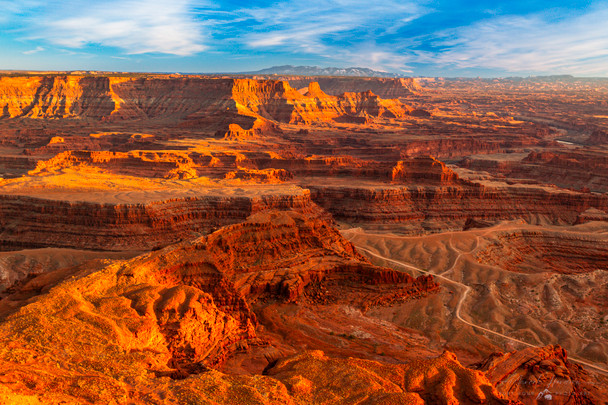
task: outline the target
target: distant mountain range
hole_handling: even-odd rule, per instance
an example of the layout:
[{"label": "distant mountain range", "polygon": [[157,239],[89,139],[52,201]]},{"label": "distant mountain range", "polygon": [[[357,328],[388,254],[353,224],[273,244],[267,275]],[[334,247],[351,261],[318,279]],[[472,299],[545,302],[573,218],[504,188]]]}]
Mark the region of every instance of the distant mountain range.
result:
[{"label": "distant mountain range", "polygon": [[368,68],[356,67],[341,68],[333,67],[322,68],[317,66],[302,66],[284,65],[282,66],[275,66],[257,71],[249,72],[243,72],[243,74],[260,75],[283,75],[306,76],[344,76],[367,77],[383,77],[387,78],[400,77],[397,74],[373,70]]}]

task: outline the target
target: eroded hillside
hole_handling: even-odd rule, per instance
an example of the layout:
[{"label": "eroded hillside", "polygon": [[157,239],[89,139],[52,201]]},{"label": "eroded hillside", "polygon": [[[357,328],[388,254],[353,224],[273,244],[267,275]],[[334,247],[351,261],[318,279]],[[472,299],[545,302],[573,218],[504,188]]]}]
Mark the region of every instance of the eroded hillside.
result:
[{"label": "eroded hillside", "polygon": [[151,75],[56,75],[0,76],[0,369],[0,397],[4,403],[239,403],[266,404],[497,403],[554,403],[601,404],[608,391],[607,273],[608,183],[603,172],[607,151],[602,139],[608,129],[601,101],[608,91],[603,81],[553,82],[360,78],[302,77],[259,78]]}]

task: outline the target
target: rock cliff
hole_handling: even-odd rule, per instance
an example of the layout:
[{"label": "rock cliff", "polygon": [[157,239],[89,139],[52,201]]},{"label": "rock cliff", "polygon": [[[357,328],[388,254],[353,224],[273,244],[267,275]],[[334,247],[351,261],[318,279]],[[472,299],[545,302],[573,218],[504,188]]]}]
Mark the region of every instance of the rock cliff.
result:
[{"label": "rock cliff", "polygon": [[215,125],[224,120],[250,130],[253,121],[246,118],[259,118],[288,123],[313,123],[344,116],[394,117],[404,115],[404,107],[397,101],[382,100],[369,90],[357,93],[346,93],[340,96],[330,96],[319,91],[304,95],[300,94],[285,81],[244,79],[145,77],[136,78],[115,76],[56,76],[10,77],[0,77],[0,108],[3,112],[1,118],[59,119],[64,118],[113,121],[120,120],[157,120],[178,122],[182,121]]},{"label": "rock cliff", "polygon": [[[372,297],[399,300],[415,298],[422,292],[434,291],[438,287],[430,277],[413,278],[403,273],[369,264],[337,231],[321,220],[301,214],[273,211],[253,215],[243,223],[223,228],[209,235],[127,260],[78,267],[41,275],[14,288],[12,294],[0,301],[0,362],[4,371],[1,383],[5,399],[16,400],[38,392],[45,404],[61,401],[100,403],[111,401],[141,403],[182,403],[187,398],[201,401],[214,394],[219,402],[224,401],[226,393],[211,388],[228,377],[210,369],[217,366],[234,353],[268,345],[250,304],[261,299],[295,302],[320,284],[339,301],[345,301],[352,305],[379,305]],[[238,391],[241,383],[256,385],[265,379],[282,387],[279,377],[250,376],[239,382],[228,383]],[[452,357],[438,360],[437,367],[455,367],[464,377],[475,372],[463,368]],[[292,362],[284,361],[269,368],[268,375],[288,375]],[[313,373],[317,366],[303,361],[303,369]],[[197,386],[209,393],[183,393]],[[291,396],[283,387],[284,395],[276,401],[289,401]],[[244,403],[256,398],[242,392]],[[378,363],[363,362],[371,367],[383,367]],[[421,389],[431,391],[435,387],[423,385]],[[358,295],[354,301],[349,291]],[[450,390],[436,395],[450,395]]]},{"label": "rock cliff", "polygon": [[533,223],[546,220],[555,223],[563,223],[574,224],[578,219],[579,215],[590,208],[595,208],[605,212],[608,208],[608,198],[604,195],[572,192],[565,190],[550,190],[539,187],[514,186],[500,187],[461,184],[453,185],[448,184],[436,186],[431,185],[351,187],[347,186],[325,186],[308,184],[312,199],[338,219],[356,223],[404,223],[414,232],[463,228],[469,219],[486,220],[494,220],[521,218]]},{"label": "rock cliff", "polygon": [[539,152],[531,152],[522,158],[515,160],[505,160],[499,157],[493,159],[467,158],[461,162],[460,166],[479,171],[485,171],[495,175],[513,178],[530,179],[545,183],[557,185],[561,187],[579,190],[587,190],[605,193],[608,189],[608,179],[606,175],[608,168],[608,159],[603,152],[596,150],[579,150],[559,150]]},{"label": "rock cliff", "polygon": [[547,346],[542,348],[530,348],[519,351],[507,353],[495,353],[479,365],[479,369],[485,371],[488,379],[505,397],[514,400],[519,400],[525,403],[545,403],[566,404],[570,403],[589,404],[599,403],[601,394],[593,384],[586,372],[579,366],[568,361],[567,353],[559,346]]},{"label": "rock cliff", "polygon": [[331,95],[340,95],[349,92],[365,92],[370,91],[383,98],[406,98],[423,92],[424,90],[414,78],[376,78],[334,77],[304,77],[298,76],[294,77],[282,76],[280,78],[289,82],[291,86],[297,89],[307,88],[310,82],[318,82],[321,88],[327,93]]},{"label": "rock cliff", "polygon": [[97,250],[148,250],[176,242],[197,233],[206,233],[218,227],[241,221],[253,213],[268,209],[291,209],[322,215],[311,200],[307,190],[297,194],[275,194],[252,196],[209,196],[178,198],[137,204],[120,204],[58,201],[31,197],[6,195],[0,196],[0,246],[5,250],[35,247],[66,247]]},{"label": "rock cliff", "polygon": [[116,107],[111,96],[110,79],[106,77],[45,76],[39,77],[0,77],[0,109],[2,109],[2,118],[25,117],[39,119],[72,118],[80,117],[85,118],[100,119],[112,113]]}]

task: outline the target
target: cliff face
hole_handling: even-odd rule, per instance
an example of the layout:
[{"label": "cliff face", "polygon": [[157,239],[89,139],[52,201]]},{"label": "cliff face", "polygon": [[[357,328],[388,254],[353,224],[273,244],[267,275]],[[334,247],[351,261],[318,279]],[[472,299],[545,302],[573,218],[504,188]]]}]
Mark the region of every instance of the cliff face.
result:
[{"label": "cliff face", "polygon": [[68,118],[83,117],[95,119],[99,119],[112,113],[115,106],[110,94],[110,79],[105,77],[46,76],[48,77],[0,77],[0,109],[2,109],[2,118],[26,117],[39,119]]},{"label": "cliff face", "polygon": [[[69,399],[73,402],[105,403],[124,399],[136,403],[182,403],[185,398],[181,381],[194,382],[204,390],[213,386],[209,393],[188,393],[190,400],[203,400],[214,394],[220,402],[233,395],[216,389],[227,376],[208,368],[217,366],[234,353],[269,345],[263,328],[259,326],[251,303],[261,300],[296,302],[312,289],[319,289],[335,296],[335,302],[347,302],[352,305],[381,302],[410,299],[423,292],[433,291],[437,286],[430,277],[413,278],[403,273],[371,265],[325,221],[299,214],[273,211],[254,215],[243,223],[221,229],[209,235],[128,260],[46,274],[20,285],[0,306],[0,364],[5,372],[0,386],[16,398],[38,392],[46,403]],[[257,376],[236,379],[265,391],[264,379],[275,385],[282,385],[277,378]],[[283,362],[272,368],[272,374],[288,374],[289,362]],[[283,386],[284,395],[276,398],[278,402],[291,400]],[[245,403],[252,398],[250,391],[243,394]],[[454,363],[464,373],[475,373]],[[241,382],[236,382],[233,389],[240,390]],[[41,287],[45,294],[35,295]],[[123,379],[131,381],[127,389]],[[305,368],[312,371],[316,368],[311,365]]]},{"label": "cliff face", "polygon": [[214,196],[183,198],[138,204],[102,204],[82,202],[69,202],[21,196],[0,195],[0,240],[4,249],[39,247],[66,247],[99,250],[149,250],[187,238],[196,232],[206,233],[217,227],[241,221],[253,213],[267,209],[293,209],[320,215],[318,208],[312,203],[308,191],[293,195],[262,195],[258,197],[232,197]]},{"label": "cliff face", "polygon": [[287,77],[281,77],[282,80],[287,80],[291,86],[297,89],[306,88],[310,82],[318,82],[322,89],[328,94],[337,96],[349,92],[365,92],[370,91],[383,98],[391,99],[396,98],[406,98],[424,91],[415,78],[367,78],[345,77]]},{"label": "cliff face", "polygon": [[85,118],[96,120],[150,120],[203,122],[216,115],[208,124],[216,124],[220,117],[249,129],[256,118],[260,118],[289,123],[312,123],[347,115],[382,117],[394,117],[403,115],[404,111],[399,102],[383,100],[369,91],[358,93],[348,93],[339,97],[329,96],[321,92],[310,96],[301,95],[285,81],[243,79],[179,78],[146,77],[138,78],[120,77],[43,76],[39,77],[0,77],[0,107],[3,118],[26,117],[36,119]]},{"label": "cliff face", "polygon": [[486,171],[491,174],[515,178],[532,179],[536,181],[579,190],[583,188],[592,191],[605,193],[608,189],[608,157],[600,151],[586,150],[573,150],[565,151],[556,150],[541,152],[531,152],[521,159],[517,160],[483,159],[468,158],[461,161],[461,166],[480,171]]},{"label": "cliff face", "polygon": [[119,100],[117,107],[108,118],[113,120],[142,119],[180,120],[190,116],[194,118],[211,114],[221,111],[229,115],[234,115],[238,113],[235,101],[230,98],[234,81],[229,79],[173,78],[145,78],[115,80],[112,84],[112,89],[115,99]]},{"label": "cliff face", "polygon": [[[56,201],[37,198],[7,195],[0,197],[0,234],[6,250],[21,247],[64,247],[111,250],[148,249],[175,242],[189,232],[207,232],[215,227],[237,222],[255,212],[269,208],[292,209],[321,214],[318,205],[339,220],[357,223],[403,223],[412,233],[469,227],[472,222],[522,218],[533,223],[540,221],[572,224],[581,222],[590,209],[600,212],[608,212],[608,198],[604,195],[522,185],[485,185],[462,179],[442,162],[430,157],[423,157],[401,160],[395,165],[359,160],[348,157],[321,158],[279,159],[268,153],[213,153],[206,155],[197,152],[167,152],[65,152],[48,161],[40,161],[31,176],[46,176],[73,167],[97,168],[111,173],[149,178],[188,179],[203,175],[214,176],[220,181],[268,183],[297,182],[305,189],[294,193],[277,189],[261,196],[207,196],[166,199],[153,203],[131,204],[103,204]],[[368,181],[369,185],[351,186],[334,180],[321,186],[315,177],[298,180],[298,176],[349,176]]]},{"label": "cliff face", "polygon": [[308,91],[303,95],[299,93],[284,81],[258,81],[242,79],[236,81],[233,90],[233,97],[238,106],[245,106],[240,111],[248,110],[260,115],[265,118],[293,124],[298,123],[311,124],[311,123],[328,121],[341,118],[346,119],[350,117],[356,121],[356,117],[364,119],[368,117],[385,118],[403,117],[406,113],[401,103],[395,100],[382,100],[370,91],[358,93],[346,93],[339,96],[330,96],[324,93],[316,82],[309,83]]},{"label": "cliff face", "polygon": [[[543,183],[604,186],[608,164],[602,148],[605,94],[594,90],[497,93],[490,88],[438,90],[411,98],[419,90],[414,80],[350,78],[247,79],[156,75],[48,75],[0,79],[0,278],[0,403],[162,404],[209,403],[343,404],[348,403],[531,403],[542,392],[558,385],[577,403],[586,403],[586,373],[569,363],[564,351],[556,347],[494,355],[474,369],[461,365],[447,347],[470,365],[507,343],[489,330],[539,345],[558,341],[575,355],[604,366],[608,352],[602,328],[606,320],[608,248],[604,223],[571,224],[608,219],[608,197],[604,194],[569,190]],[[435,279],[371,265],[331,224],[332,217],[353,228],[344,232],[379,254],[443,275],[441,289]],[[580,115],[568,132],[556,121],[573,118],[571,110]],[[575,104],[550,112],[557,100],[570,100]],[[468,156],[472,163],[470,171],[454,163]],[[600,376],[590,374],[594,385],[607,386]],[[452,158],[449,166],[432,156]],[[402,104],[409,96],[417,109]],[[597,148],[579,148],[586,143],[598,143]],[[582,128],[581,119],[596,123]]]},{"label": "cliff face", "polygon": [[575,224],[581,213],[592,207],[605,211],[608,207],[608,198],[604,195],[577,193],[565,191],[548,191],[541,188],[529,187],[511,187],[500,189],[489,187],[464,185],[385,187],[358,187],[310,185],[312,199],[339,219],[355,222],[370,223],[396,222],[405,223],[415,232],[458,228],[462,228],[468,219],[491,220],[522,218],[534,222],[542,218],[555,223],[564,223]]},{"label": "cliff face", "polygon": [[477,253],[477,259],[486,263],[514,272],[529,273],[530,267],[534,269],[572,275],[597,271],[608,266],[608,242],[601,236],[572,231],[567,234],[541,229],[525,230],[501,233],[496,241]]},{"label": "cliff face", "polygon": [[567,353],[559,346],[548,346],[540,348],[529,348],[519,351],[507,353],[495,353],[479,365],[479,369],[484,371],[492,384],[496,386],[497,390],[507,398],[513,400],[519,400],[525,403],[530,403],[533,398],[536,404],[545,402],[559,404],[577,403],[586,404],[598,403],[601,394],[589,379],[585,371],[579,366],[568,361]]},{"label": "cliff face", "polygon": [[449,168],[442,162],[432,157],[419,157],[411,159],[399,161],[393,168],[391,176],[391,180],[394,182],[437,182],[443,184],[448,184],[458,182],[458,176],[454,171]]}]

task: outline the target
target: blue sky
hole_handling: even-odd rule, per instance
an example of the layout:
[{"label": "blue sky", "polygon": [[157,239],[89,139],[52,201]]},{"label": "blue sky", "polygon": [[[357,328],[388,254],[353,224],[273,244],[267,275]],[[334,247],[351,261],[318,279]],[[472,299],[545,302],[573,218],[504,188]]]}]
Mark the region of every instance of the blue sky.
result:
[{"label": "blue sky", "polygon": [[359,66],[411,75],[448,76],[500,76],[554,74],[571,74],[579,76],[608,76],[608,1],[472,0],[415,1],[405,0],[307,0],[268,1],[202,0],[18,0],[0,0],[0,69],[145,71],[152,72],[228,72],[249,71],[282,64],[348,67]]}]

